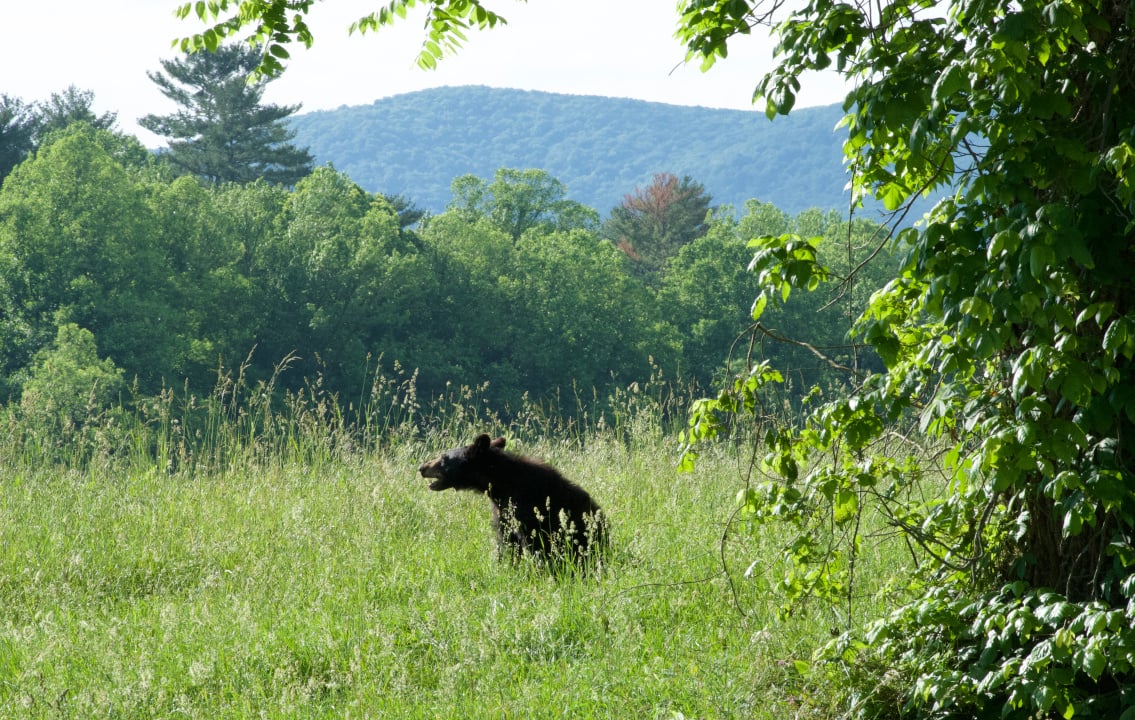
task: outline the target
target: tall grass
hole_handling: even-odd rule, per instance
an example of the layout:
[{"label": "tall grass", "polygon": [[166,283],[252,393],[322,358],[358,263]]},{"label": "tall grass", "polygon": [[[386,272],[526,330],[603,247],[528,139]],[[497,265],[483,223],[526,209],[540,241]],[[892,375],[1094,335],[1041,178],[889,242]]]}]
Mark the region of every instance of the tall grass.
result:
[{"label": "tall grass", "polygon": [[[0,717],[26,718],[513,718],[797,718],[830,716],[830,689],[803,680],[794,665],[830,636],[833,618],[818,609],[783,618],[775,609],[777,537],[747,533],[729,523],[742,462],[727,451],[705,453],[693,474],[677,475],[674,437],[663,418],[681,419],[682,400],[659,379],[577,404],[569,414],[534,402],[503,419],[480,402],[477,388],[454,388],[442,397],[418,398],[412,372],[377,373],[369,397],[345,403],[323,392],[317,379],[291,395],[276,393],[272,380],[248,384],[239,368],[219,375],[215,393],[199,400],[170,392],[94,412],[79,426],[37,426],[9,410],[0,431]],[[589,489],[611,519],[612,553],[600,572],[581,578],[551,576],[536,567],[496,562],[487,502],[471,494],[430,493],[415,472],[420,461],[481,431],[508,434],[515,449],[544,458]],[[863,560],[869,587],[881,587],[903,568],[898,554],[882,548]]]}]

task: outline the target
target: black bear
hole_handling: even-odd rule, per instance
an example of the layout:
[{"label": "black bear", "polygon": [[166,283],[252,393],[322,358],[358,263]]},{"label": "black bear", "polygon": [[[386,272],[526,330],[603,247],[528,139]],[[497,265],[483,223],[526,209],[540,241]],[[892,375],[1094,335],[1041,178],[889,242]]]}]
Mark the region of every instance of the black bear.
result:
[{"label": "black bear", "polygon": [[527,552],[542,560],[561,559],[572,561],[589,556],[589,550],[600,550],[606,543],[606,520],[600,507],[585,490],[562,476],[556,469],[542,463],[504,452],[505,440],[502,436],[491,442],[488,434],[481,434],[469,446],[453,449],[419,466],[422,477],[435,479],[428,487],[436,492],[448,489],[469,490],[485,494],[490,500],[501,554],[516,558]]}]

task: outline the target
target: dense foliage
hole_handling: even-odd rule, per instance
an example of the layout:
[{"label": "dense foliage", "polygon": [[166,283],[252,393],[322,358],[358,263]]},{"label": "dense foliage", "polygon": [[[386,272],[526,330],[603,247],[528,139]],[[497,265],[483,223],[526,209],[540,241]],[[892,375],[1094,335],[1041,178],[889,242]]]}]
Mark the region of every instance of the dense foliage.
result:
[{"label": "dense foliage", "polygon": [[94,98],[93,93],[70,86],[61,92],[53,93],[48,100],[38,103],[26,103],[20,99],[6,94],[0,94],[0,182],[20,162],[24,159],[53,132],[62,130],[74,122],[84,122],[101,129],[112,129],[118,120],[115,113],[96,114],[91,108]]},{"label": "dense foliage", "polygon": [[117,113],[111,112],[96,114],[93,109],[94,95],[92,91],[80,89],[73,85],[60,92],[52,93],[48,100],[38,103],[35,110],[36,120],[36,135],[39,142],[44,141],[52,132],[65,130],[71,123],[84,122],[97,129],[110,130],[117,124]]},{"label": "dense foliage", "polygon": [[0,97],[0,179],[7,175],[14,166],[24,159],[32,148],[36,129],[33,109],[21,100],[3,93]]},{"label": "dense foliage", "polygon": [[[744,278],[746,234],[772,212],[783,225],[807,224],[840,251],[847,225],[816,211],[793,218],[762,203],[750,203],[739,220],[728,207],[696,222],[707,234],[657,259],[666,266],[647,284],[628,255],[600,234],[599,212],[567,198],[562,184],[544,171],[500,169],[491,181],[468,175],[455,179],[452,208],[408,227],[405,204],[363,190],[342,173],[323,166],[290,189],[265,182],[215,184],[189,176],[173,177],[163,163],[128,138],[77,123],[15,168],[0,191],[0,254],[3,310],[0,339],[4,399],[75,414],[72,405],[53,400],[64,389],[98,381],[91,408],[105,407],[108,394],[128,388],[142,398],[171,390],[185,396],[207,394],[222,375],[238,368],[248,382],[270,382],[278,391],[312,388],[360,406],[379,375],[403,373],[426,399],[446,394],[453,387],[478,388],[478,400],[501,414],[517,409],[525,397],[569,413],[587,411],[609,393],[663,373],[669,380],[706,384],[721,371],[723,354],[746,323],[746,283],[719,294],[719,276]],[[780,330],[793,333],[792,323],[830,325],[830,336],[842,344],[848,318],[838,309],[784,318]],[[805,360],[800,370],[815,380],[814,361]]]},{"label": "dense foliage", "polygon": [[566,197],[567,190],[563,183],[543,170],[520,170],[501,168],[495,172],[493,183],[472,175],[459,176],[452,182],[453,199],[449,206],[450,210],[472,221],[482,218],[488,218],[495,227],[505,232],[516,242],[525,234],[534,230],[546,233],[556,230],[585,229],[593,230],[598,226],[599,216],[596,211]]},{"label": "dense foliage", "polygon": [[441,212],[452,199],[450,182],[463,175],[489,178],[499,168],[542,168],[562,182],[573,199],[603,212],[617,205],[636,187],[646,188],[659,171],[694,178],[717,202],[737,206],[754,197],[795,214],[813,207],[847,210],[846,172],[839,155],[846,135],[835,129],[842,115],[838,106],[805,109],[783,122],[771,123],[758,112],[667,105],[627,99],[568,95],[482,87],[447,87],[382,98],[369,105],[303,113],[289,119],[299,145],[308,147],[319,163],[331,163],[369,191],[407,194],[428,211]]},{"label": "dense foliage", "polygon": [[[793,10],[775,4],[690,1],[684,3],[682,34],[694,54],[711,60],[725,51],[728,40],[761,22],[772,22],[779,39],[777,68],[759,85],[770,114],[789,112],[803,72],[832,65],[858,83],[845,104],[855,188],[898,210],[920,193],[953,184],[957,193],[939,203],[921,228],[897,233],[902,270],[861,314],[857,333],[879,350],[887,372],[866,377],[852,395],[820,405],[795,427],[761,425],[762,480],[743,493],[743,511],[757,522],[790,522],[788,594],[791,601],[816,596],[852,603],[856,557],[871,539],[858,529],[865,512],[879,513],[916,548],[924,569],[911,581],[909,599],[866,628],[854,629],[831,645],[826,656],[848,675],[850,709],[867,716],[1135,718],[1135,457],[1130,444],[1135,425],[1135,282],[1130,271],[1135,243],[1135,34],[1131,2],[888,2],[879,8],[813,1]],[[756,240],[754,266],[762,285],[753,314],[798,288],[816,285],[829,274],[806,238],[790,234]],[[694,418],[692,437],[720,430],[721,411],[759,412],[760,391],[780,378],[771,365],[759,363]],[[927,440],[942,450],[939,461],[927,464],[909,449]],[[946,474],[930,486],[925,480],[942,462]],[[907,430],[909,443],[892,442],[897,430]]]}]

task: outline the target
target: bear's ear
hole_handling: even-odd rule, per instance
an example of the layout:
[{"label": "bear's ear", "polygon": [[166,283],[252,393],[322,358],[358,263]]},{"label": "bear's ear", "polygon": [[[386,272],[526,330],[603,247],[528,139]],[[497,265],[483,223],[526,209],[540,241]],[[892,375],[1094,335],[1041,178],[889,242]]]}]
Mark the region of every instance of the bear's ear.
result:
[{"label": "bear's ear", "polygon": [[501,449],[505,447],[506,443],[505,437],[501,436],[492,441],[491,446],[493,448]]},{"label": "bear's ear", "polygon": [[474,454],[482,452],[488,451],[490,447],[490,440],[488,434],[480,434],[474,441],[471,448]]}]

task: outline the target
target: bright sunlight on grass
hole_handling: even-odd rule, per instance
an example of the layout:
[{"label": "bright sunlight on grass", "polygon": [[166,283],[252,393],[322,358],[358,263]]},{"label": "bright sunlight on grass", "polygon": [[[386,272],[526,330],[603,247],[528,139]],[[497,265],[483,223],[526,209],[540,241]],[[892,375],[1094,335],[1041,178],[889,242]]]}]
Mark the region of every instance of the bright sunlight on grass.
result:
[{"label": "bright sunlight on grass", "polygon": [[[368,414],[338,406],[314,390],[274,406],[259,393],[234,385],[193,407],[189,402],[96,415],[85,427],[44,429],[8,422],[4,427],[0,505],[0,718],[791,718],[824,716],[825,692],[794,669],[833,631],[834,616],[819,609],[781,618],[772,581],[782,547],[730,522],[744,465],[727,450],[706,454],[693,474],[676,473],[676,443],[659,421],[669,399],[637,388],[615,398],[618,411],[580,423],[555,423],[531,408],[506,425],[477,408],[469,390],[419,406],[408,381],[378,383]],[[482,430],[507,434],[516,451],[542,457],[585,486],[609,513],[613,551],[600,572],[584,577],[553,577],[536,567],[497,562],[487,500],[470,494],[430,493],[415,471],[421,460]],[[883,585],[902,563],[868,558],[872,585]]]}]

